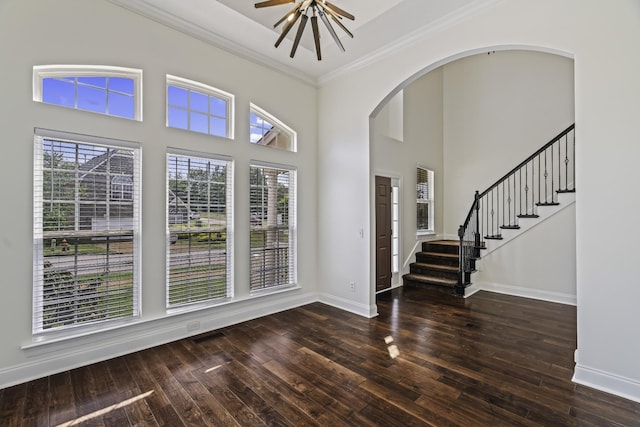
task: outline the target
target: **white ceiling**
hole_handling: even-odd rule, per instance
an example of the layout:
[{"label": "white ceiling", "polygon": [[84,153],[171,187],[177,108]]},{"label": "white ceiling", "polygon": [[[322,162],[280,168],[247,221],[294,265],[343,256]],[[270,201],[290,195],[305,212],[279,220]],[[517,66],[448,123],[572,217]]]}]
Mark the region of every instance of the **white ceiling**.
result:
[{"label": "white ceiling", "polygon": [[357,64],[407,43],[415,36],[440,27],[476,11],[496,0],[332,0],[332,3],[354,15],[354,22],[343,18],[342,23],[355,35],[352,40],[339,27],[334,26],[347,52],[341,52],[324,26],[320,24],[322,60],[318,61],[316,57],[310,25],[305,30],[303,38],[294,58],[289,56],[297,26],[291,32],[277,49],[273,46],[280,33],[281,26],[274,30],[273,25],[295,6],[290,4],[256,9],[254,0],[108,0],[114,3],[147,17],[239,55],[267,65],[314,84],[324,81]]}]

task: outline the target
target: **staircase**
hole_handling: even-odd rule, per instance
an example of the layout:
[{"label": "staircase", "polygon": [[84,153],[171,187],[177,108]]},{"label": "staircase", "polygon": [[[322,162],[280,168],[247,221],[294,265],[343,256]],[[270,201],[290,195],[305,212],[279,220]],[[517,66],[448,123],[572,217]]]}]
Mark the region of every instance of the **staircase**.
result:
[{"label": "staircase", "polygon": [[468,215],[458,231],[459,241],[444,240],[423,242],[421,251],[416,254],[416,262],[410,264],[410,272],[402,277],[405,286],[435,289],[457,296],[465,297],[465,288],[471,285],[471,274],[476,271],[476,262],[480,259],[482,251],[495,249],[559,210],[561,202],[569,203],[567,197],[575,198],[575,128],[572,124],[501,178],[482,192],[476,191]]},{"label": "staircase", "polygon": [[450,240],[423,241],[421,251],[416,253],[416,262],[410,264],[410,273],[403,276],[403,280],[404,286],[437,290],[452,295],[457,295],[458,276],[459,264],[459,242]]}]

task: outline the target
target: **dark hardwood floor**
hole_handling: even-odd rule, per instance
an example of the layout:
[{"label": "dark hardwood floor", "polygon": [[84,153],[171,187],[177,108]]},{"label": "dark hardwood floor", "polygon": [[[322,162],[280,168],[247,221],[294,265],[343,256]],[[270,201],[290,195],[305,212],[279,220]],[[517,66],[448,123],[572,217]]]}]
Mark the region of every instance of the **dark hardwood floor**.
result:
[{"label": "dark hardwood floor", "polygon": [[523,425],[565,426],[579,425],[640,426],[640,404],[571,383],[576,335],[576,312],[574,307],[484,292],[463,300],[419,289],[400,289],[379,296],[379,318],[367,319],[317,303],[115,359],[0,390],[0,426],[42,426],[67,425],[120,426],[137,425],[252,426],[257,425],[388,426],[434,425],[438,426]]}]

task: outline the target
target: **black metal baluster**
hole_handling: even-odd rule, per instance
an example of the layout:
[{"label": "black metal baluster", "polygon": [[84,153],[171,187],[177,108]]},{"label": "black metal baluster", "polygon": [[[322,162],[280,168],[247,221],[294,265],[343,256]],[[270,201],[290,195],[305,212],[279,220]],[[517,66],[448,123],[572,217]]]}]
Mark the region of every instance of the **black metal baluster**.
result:
[{"label": "black metal baluster", "polygon": [[507,201],[508,205],[508,225],[512,225],[511,218],[511,193],[510,178],[511,177],[507,178],[507,183],[508,197]]},{"label": "black metal baluster", "polygon": [[522,215],[522,173],[522,168],[520,168],[519,171],[519,214]]},{"label": "black metal baluster", "polygon": [[541,201],[541,178],[542,180],[541,171],[541,165],[540,154],[536,157],[538,157],[538,203],[542,202]]},{"label": "black metal baluster", "polygon": [[[553,145],[550,150],[551,152],[551,166],[552,164],[551,171],[551,187],[553,190],[554,186],[554,170],[553,166],[554,162],[553,149]],[[555,203],[554,198],[553,191],[552,194],[552,198],[551,202],[552,204]],[[559,154],[558,157],[559,158],[560,158]]]},{"label": "black metal baluster", "polygon": [[547,165],[547,150],[544,151],[545,157],[545,171],[544,175],[545,181],[545,202],[548,201],[548,184],[547,180],[548,176]]},{"label": "black metal baluster", "polygon": [[525,164],[525,188],[524,186],[525,194],[525,215],[527,215],[529,214],[528,207],[528,190],[529,192],[528,183],[528,169],[527,165],[529,164]]},{"label": "black metal baluster", "polygon": [[566,134],[564,140],[565,138],[565,162],[564,160],[565,166],[565,184],[564,191],[568,190],[568,165],[569,161],[568,142],[568,134]]},{"label": "black metal baluster", "polygon": [[575,141],[575,128],[573,131],[573,189],[575,192],[576,174],[576,169],[575,171],[576,165],[576,160]]}]

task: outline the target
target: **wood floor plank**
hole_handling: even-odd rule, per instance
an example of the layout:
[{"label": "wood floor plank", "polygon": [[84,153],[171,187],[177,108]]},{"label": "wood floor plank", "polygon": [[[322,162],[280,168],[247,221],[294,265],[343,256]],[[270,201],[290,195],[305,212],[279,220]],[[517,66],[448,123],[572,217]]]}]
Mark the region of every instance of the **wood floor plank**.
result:
[{"label": "wood floor plank", "polygon": [[41,378],[28,383],[26,393],[25,408],[22,423],[26,426],[39,426],[46,425],[49,421],[49,407],[48,403],[49,399],[49,378]]},{"label": "wood floor plank", "polygon": [[230,414],[239,425],[244,426],[262,426],[266,425],[256,414],[253,410],[249,407],[237,396],[229,388],[222,374],[227,368],[227,365],[222,365],[220,368],[208,373],[193,370],[192,374],[214,396]]},{"label": "wood floor plank", "polygon": [[76,403],[74,397],[73,388],[70,371],[59,373],[49,377],[50,391],[50,399],[48,403],[49,411],[49,420],[47,425],[55,426],[74,419],[77,417],[75,406]]},{"label": "wood floor plank", "polygon": [[127,404],[122,407],[131,425],[136,425],[157,426],[158,423],[144,397],[149,392],[153,390],[147,390],[143,391],[139,388],[127,366],[125,359],[117,358],[106,362],[107,368],[112,379],[115,387],[119,392],[119,398]]},{"label": "wood floor plank", "polygon": [[426,290],[400,288],[377,296],[378,317],[369,319],[318,302],[103,362],[0,390],[0,426],[59,425],[76,422],[82,425],[112,426],[207,426],[413,426],[640,426],[640,404],[572,383],[576,342],[576,307],[480,291],[465,300]]},{"label": "wood floor plank", "polygon": [[26,397],[29,382],[4,389],[3,391],[2,400],[0,400],[0,420],[2,420],[2,425],[8,427],[17,426],[21,426],[24,412],[28,408],[25,408]]},{"label": "wood floor plank", "polygon": [[148,352],[144,351],[125,356],[126,362],[130,372],[135,373],[134,379],[139,389],[147,394],[145,400],[152,412],[157,423],[161,426],[180,426],[184,425],[180,417],[176,412],[173,406],[167,396],[147,368],[146,360]]}]

